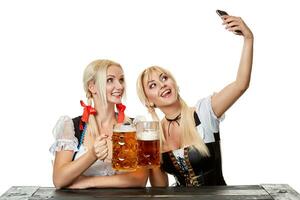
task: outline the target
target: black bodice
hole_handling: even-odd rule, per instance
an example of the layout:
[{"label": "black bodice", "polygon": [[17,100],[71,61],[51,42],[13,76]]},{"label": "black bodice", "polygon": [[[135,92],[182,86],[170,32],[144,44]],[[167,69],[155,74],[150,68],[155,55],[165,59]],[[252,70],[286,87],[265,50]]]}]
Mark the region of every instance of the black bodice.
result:
[{"label": "black bodice", "polygon": [[[222,174],[221,157],[220,144],[220,140],[219,133],[214,133],[215,142],[206,143],[207,148],[208,148],[210,155],[209,157],[205,157],[200,154],[197,149],[192,146],[186,147],[183,149],[184,153],[184,161],[180,162],[181,160],[180,158],[178,162],[173,153],[173,151],[166,152],[162,154],[162,162],[161,166],[164,171],[170,174],[174,175],[177,182],[177,186],[196,186],[194,187],[205,185],[226,185]],[[195,121],[197,126],[201,123],[196,113],[194,115]]]}]

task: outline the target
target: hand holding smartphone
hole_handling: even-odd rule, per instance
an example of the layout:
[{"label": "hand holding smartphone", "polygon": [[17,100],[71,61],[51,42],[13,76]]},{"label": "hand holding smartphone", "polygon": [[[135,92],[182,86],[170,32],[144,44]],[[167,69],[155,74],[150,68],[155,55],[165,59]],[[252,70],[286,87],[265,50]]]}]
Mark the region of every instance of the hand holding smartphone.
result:
[{"label": "hand holding smartphone", "polygon": [[[216,12],[220,17],[224,15],[229,15],[226,11],[218,10],[216,10]],[[238,30],[239,31],[235,31],[235,33],[242,34],[242,32]]]}]

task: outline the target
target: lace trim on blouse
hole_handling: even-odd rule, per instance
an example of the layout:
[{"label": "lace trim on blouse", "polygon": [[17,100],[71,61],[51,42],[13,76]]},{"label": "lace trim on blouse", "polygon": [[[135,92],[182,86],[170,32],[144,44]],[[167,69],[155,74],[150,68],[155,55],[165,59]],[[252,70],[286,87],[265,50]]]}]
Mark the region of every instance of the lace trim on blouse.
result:
[{"label": "lace trim on blouse", "polygon": [[55,140],[54,142],[51,146],[49,150],[53,155],[54,155],[56,151],[69,150],[76,152],[78,151],[78,147],[77,149],[78,144],[78,140],[75,136],[74,126],[73,122],[71,118],[67,116],[64,116],[60,117],[52,131]]},{"label": "lace trim on blouse", "polygon": [[78,147],[78,142],[70,140],[71,139],[59,139],[57,140],[51,145],[50,150],[49,148],[50,153],[55,154],[56,151],[69,150],[76,152],[78,151],[77,145]]}]

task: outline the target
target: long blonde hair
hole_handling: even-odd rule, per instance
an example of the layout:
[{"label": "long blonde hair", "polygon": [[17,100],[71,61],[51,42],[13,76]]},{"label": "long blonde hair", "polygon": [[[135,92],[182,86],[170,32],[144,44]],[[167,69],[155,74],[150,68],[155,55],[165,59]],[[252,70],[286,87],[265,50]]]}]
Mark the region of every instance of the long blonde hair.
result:
[{"label": "long blonde hair", "polygon": [[193,115],[194,111],[188,107],[184,100],[180,97],[176,81],[171,73],[167,70],[161,67],[157,66],[152,66],[145,69],[139,76],[137,80],[137,93],[140,100],[147,108],[153,119],[154,120],[159,121],[160,125],[161,134],[161,145],[165,143],[166,141],[159,118],[155,110],[155,106],[150,104],[146,95],[143,82],[145,78],[149,79],[152,74],[156,72],[165,74],[174,81],[176,87],[176,91],[181,107],[181,116],[180,123],[182,130],[180,141],[180,149],[187,146],[192,145],[204,156],[208,156],[209,152],[207,147],[202,139],[196,129],[195,121]]},{"label": "long blonde hair", "polygon": [[[89,85],[92,81],[94,83],[98,91],[100,100],[100,103],[103,108],[107,108],[106,86],[106,82],[107,70],[112,65],[120,67],[123,70],[120,64],[110,60],[100,59],[92,62],[85,68],[83,76],[83,84],[87,99],[87,104],[92,106],[94,105],[94,101],[92,95],[92,94],[89,90]],[[95,116],[94,115],[90,115],[87,124],[87,131],[89,131],[94,135],[95,135],[99,132]],[[125,86],[124,91],[123,95],[125,92]]]}]

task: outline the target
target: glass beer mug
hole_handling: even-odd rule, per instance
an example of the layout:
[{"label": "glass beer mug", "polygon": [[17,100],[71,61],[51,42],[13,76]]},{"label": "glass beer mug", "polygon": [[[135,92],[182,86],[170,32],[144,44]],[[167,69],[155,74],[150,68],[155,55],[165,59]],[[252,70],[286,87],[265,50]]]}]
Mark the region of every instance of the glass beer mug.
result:
[{"label": "glass beer mug", "polygon": [[138,161],[138,166],[141,167],[146,167],[151,168],[155,166],[159,166],[160,164],[160,150],[159,129],[159,123],[155,121],[141,121],[136,123],[137,130],[138,152],[137,151]]},{"label": "glass beer mug", "polygon": [[114,170],[123,171],[132,171],[136,170],[137,164],[137,148],[136,131],[135,126],[127,122],[125,123],[116,124],[113,129],[112,144],[113,148],[112,163],[112,167]]}]

